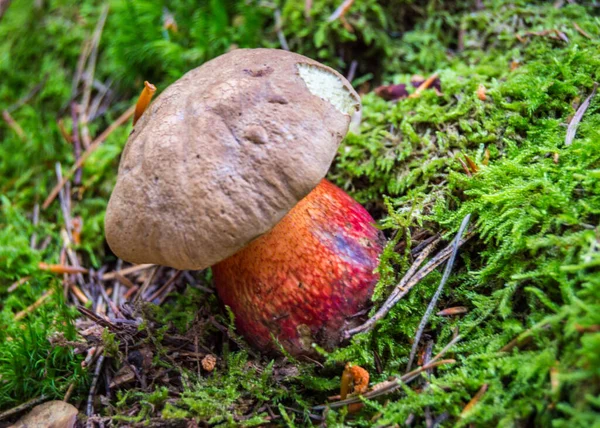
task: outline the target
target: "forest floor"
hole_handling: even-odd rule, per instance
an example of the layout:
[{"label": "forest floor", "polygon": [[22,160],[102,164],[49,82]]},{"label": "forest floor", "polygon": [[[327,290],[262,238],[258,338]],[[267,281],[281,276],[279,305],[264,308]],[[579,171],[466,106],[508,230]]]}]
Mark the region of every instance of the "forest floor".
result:
[{"label": "forest floor", "polygon": [[[154,1],[93,1],[33,0],[10,3],[0,14],[0,382],[0,426],[11,424],[41,402],[63,399],[79,409],[79,423],[94,426],[350,425],[355,426],[599,426],[600,410],[600,102],[595,90],[600,78],[600,9],[597,3],[511,1],[507,0],[441,2],[381,1],[340,2],[327,0],[271,2],[175,0],[166,8]],[[285,47],[328,64],[346,75],[363,97],[362,120],[343,141],[328,177],[369,209],[389,240],[381,259],[371,315],[381,307],[433,239],[442,241],[423,263],[441,260],[440,251],[451,243],[465,218],[471,221],[439,300],[427,311],[442,278],[444,263],[422,278],[370,331],[355,335],[347,346],[322,354],[321,361],[298,361],[289,356],[270,359],[248,346],[236,332],[232,317],[215,296],[210,269],[196,273],[152,266],[134,266],[117,259],[104,242],[103,214],[116,178],[119,157],[131,128],[131,109],[146,79],[162,90],[187,71],[235,47]],[[341,375],[347,363],[361,366],[370,373],[370,388],[359,407],[339,404]]]}]

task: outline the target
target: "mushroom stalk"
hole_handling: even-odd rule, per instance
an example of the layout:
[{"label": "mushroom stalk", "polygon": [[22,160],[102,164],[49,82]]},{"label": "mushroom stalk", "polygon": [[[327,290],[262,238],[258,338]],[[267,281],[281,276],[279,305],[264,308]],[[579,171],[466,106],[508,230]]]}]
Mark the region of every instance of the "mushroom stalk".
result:
[{"label": "mushroom stalk", "polygon": [[216,287],[221,300],[231,308],[236,317],[236,326],[249,342],[265,351],[278,349],[277,342],[293,355],[313,354],[313,342],[329,350],[340,344],[342,331],[353,322],[353,317],[366,306],[379,276],[375,271],[384,240],[373,219],[365,209],[339,188],[323,179],[319,185],[293,208],[271,231],[256,239],[239,252],[214,266],[213,270]]}]

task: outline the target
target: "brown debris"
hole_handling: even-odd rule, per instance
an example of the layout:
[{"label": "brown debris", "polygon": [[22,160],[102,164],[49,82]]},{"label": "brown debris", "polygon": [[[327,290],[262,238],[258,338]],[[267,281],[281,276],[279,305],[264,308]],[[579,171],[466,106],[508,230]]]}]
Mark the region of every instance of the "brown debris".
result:
[{"label": "brown debris", "polygon": [[208,354],[201,360],[202,367],[205,371],[210,372],[214,370],[216,366],[217,361],[216,357],[212,354]]},{"label": "brown debris", "polygon": [[600,325],[583,326],[579,324],[575,324],[575,328],[578,332],[582,333],[591,332],[600,332]]},{"label": "brown debris", "polygon": [[110,386],[111,389],[120,387],[134,381],[136,377],[135,373],[130,365],[124,364],[115,374],[111,381]]}]

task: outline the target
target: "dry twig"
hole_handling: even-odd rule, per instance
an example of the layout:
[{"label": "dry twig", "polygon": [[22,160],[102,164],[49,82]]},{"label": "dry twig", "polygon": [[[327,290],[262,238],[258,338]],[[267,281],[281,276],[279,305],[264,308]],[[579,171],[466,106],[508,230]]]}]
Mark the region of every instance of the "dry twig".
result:
[{"label": "dry twig", "polygon": [[168,281],[162,286],[157,290],[149,297],[147,299],[148,301],[152,302],[157,298],[166,296],[169,292],[171,287],[177,279],[181,276],[182,272],[183,271],[177,271]]},{"label": "dry twig", "polygon": [[40,83],[36,84],[28,93],[17,101],[17,102],[6,108],[7,112],[11,112],[15,111],[30,101],[45,85],[49,77],[49,74],[46,74]]},{"label": "dry twig", "polygon": [[[78,107],[77,103],[73,102],[71,105],[72,127],[71,142],[72,140],[73,145],[75,161],[77,162],[81,156],[81,144],[79,136]],[[82,171],[80,167],[75,171],[74,182],[75,185],[80,185],[81,183]]]},{"label": "dry twig", "polygon": [[410,371],[420,340],[422,334],[440,296],[444,286],[451,272],[457,253],[458,253],[459,243],[469,223],[471,214],[467,214],[462,221],[458,232],[452,244],[452,251],[439,286],[431,300],[423,316],[416,333],[413,343],[407,367],[407,371]]},{"label": "dry twig", "polygon": [[576,22],[573,22],[574,28],[582,35],[587,38],[591,40],[593,40],[593,37],[579,26]]},{"label": "dry twig", "polygon": [[347,12],[351,7],[353,4],[355,0],[344,0],[327,20],[328,22],[332,22],[339,18],[343,18]]},{"label": "dry twig", "polygon": [[155,266],[152,271],[147,277],[145,281],[134,299],[134,303],[139,301],[143,296],[150,285],[156,274],[158,270],[159,266]]},{"label": "dry twig", "polygon": [[3,16],[8,9],[10,5],[12,0],[0,0],[0,20],[1,20]]},{"label": "dry twig", "polygon": [[129,288],[133,287],[135,285],[131,281],[127,280],[126,276],[137,272],[143,270],[156,266],[152,264],[139,264],[124,269],[111,272],[102,275],[101,281],[107,281],[115,279],[118,279],[125,285]]},{"label": "dry twig", "polygon": [[90,417],[93,415],[93,398],[95,394],[97,383],[100,373],[104,360],[104,355],[100,355],[97,362],[89,392],[88,397],[86,412],[87,416]]},{"label": "dry twig", "polygon": [[289,51],[290,50],[287,41],[283,32],[283,25],[281,17],[281,13],[279,9],[275,9],[274,14],[275,23],[275,27],[278,39],[280,43],[281,48],[287,51]]},{"label": "dry twig", "polygon": [[54,289],[52,289],[47,291],[37,300],[31,305],[25,309],[15,314],[14,320],[17,321],[21,320],[23,318],[27,315],[35,310],[43,304],[47,298],[51,296],[54,292]]},{"label": "dry twig", "polygon": [[47,209],[67,182],[73,175],[77,169],[81,168],[85,162],[89,157],[112,132],[126,122],[134,113],[135,106],[132,106],[125,112],[114,122],[105,129],[92,143],[84,152],[79,159],[62,179],[52,190],[44,202],[42,206],[43,209]]},{"label": "dry twig", "polygon": [[[385,302],[375,315],[360,326],[346,331],[343,338],[348,339],[356,334],[366,332],[372,329],[376,323],[386,315],[400,299],[406,295],[415,285],[442,263],[451,255],[453,246],[451,245],[439,252],[433,259],[417,272],[415,272],[424,260],[433,250],[441,238],[437,238],[427,247],[422,252]],[[459,241],[458,246],[463,245],[472,235],[468,232],[467,235]]]},{"label": "dry twig", "polygon": [[14,119],[11,115],[8,110],[3,110],[2,115],[4,120],[11,129],[18,135],[21,140],[25,141],[26,137],[25,133],[22,128]]},{"label": "dry twig", "polygon": [[31,279],[31,276],[26,276],[11,284],[7,290],[8,293],[10,293],[16,290],[17,288]]},{"label": "dry twig", "polygon": [[88,110],[91,96],[91,92],[93,84],[97,58],[98,49],[103,29],[108,13],[109,6],[106,3],[103,8],[92,37],[91,46],[91,53],[88,61],[85,79],[84,83],[84,87],[81,105],[81,118],[82,132],[81,134],[84,146],[88,148],[91,143],[88,126]]},{"label": "dry twig", "polygon": [[461,418],[465,416],[479,401],[483,396],[487,390],[488,388],[488,384],[484,384],[480,389],[475,395],[463,409],[460,414]]}]

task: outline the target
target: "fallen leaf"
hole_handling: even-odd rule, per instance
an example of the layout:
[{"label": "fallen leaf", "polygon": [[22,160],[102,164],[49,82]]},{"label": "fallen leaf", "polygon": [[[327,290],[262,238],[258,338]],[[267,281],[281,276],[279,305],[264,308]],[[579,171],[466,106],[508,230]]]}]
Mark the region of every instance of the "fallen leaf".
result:
[{"label": "fallen leaf", "polygon": [[384,99],[388,101],[396,100],[408,97],[409,93],[406,89],[406,84],[393,84],[389,85],[380,86],[375,89],[375,94]]}]

